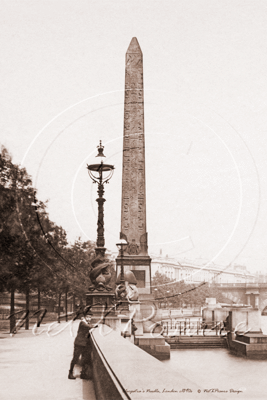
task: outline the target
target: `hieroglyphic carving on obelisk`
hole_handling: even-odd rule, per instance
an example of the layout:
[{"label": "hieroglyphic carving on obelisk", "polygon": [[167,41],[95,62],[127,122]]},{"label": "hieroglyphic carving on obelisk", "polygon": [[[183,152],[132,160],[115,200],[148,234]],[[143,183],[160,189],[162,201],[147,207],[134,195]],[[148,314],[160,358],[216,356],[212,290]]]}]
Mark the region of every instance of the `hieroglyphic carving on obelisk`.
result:
[{"label": "hieroglyphic carving on obelisk", "polygon": [[124,118],[123,159],[122,188],[121,232],[121,238],[126,238],[129,244],[126,254],[143,256],[147,255],[146,209],[145,176],[145,148],[144,125],[144,103],[143,80],[143,55],[137,39],[133,37],[126,54],[125,89]]}]

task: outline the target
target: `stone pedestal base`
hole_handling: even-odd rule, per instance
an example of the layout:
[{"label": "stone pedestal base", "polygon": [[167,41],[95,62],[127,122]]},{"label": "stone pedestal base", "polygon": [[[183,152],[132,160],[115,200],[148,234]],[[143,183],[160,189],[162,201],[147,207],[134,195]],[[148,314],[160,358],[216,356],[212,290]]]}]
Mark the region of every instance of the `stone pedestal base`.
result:
[{"label": "stone pedestal base", "polygon": [[114,317],[116,316],[116,312],[114,306],[115,293],[105,292],[98,292],[94,291],[96,292],[87,293],[86,296],[86,304],[87,306],[91,306],[90,311],[93,313],[92,322],[94,324],[98,323],[101,319],[105,318],[105,316]]},{"label": "stone pedestal base", "polygon": [[154,336],[150,334],[145,333],[141,336],[135,336],[135,344],[142,349],[151,355],[157,358],[158,359],[169,359],[170,357],[170,346],[167,342],[166,344],[164,337],[162,335]]},{"label": "stone pedestal base", "polygon": [[260,332],[251,332],[243,335],[237,334],[235,338],[228,332],[228,339],[230,346],[230,350],[237,355],[243,356],[248,358],[263,359],[267,359],[267,336]]},{"label": "stone pedestal base", "polygon": [[151,315],[153,311],[151,307],[146,308],[145,306],[139,303],[129,305],[130,312],[136,311],[133,318],[134,323],[138,330],[135,333],[134,343],[139,347],[151,355],[159,359],[166,359],[170,358],[170,344],[166,343],[164,337],[160,333],[162,327],[156,327],[155,322],[148,320],[146,322],[143,313],[147,316],[146,314]]},{"label": "stone pedestal base", "polygon": [[129,313],[129,304],[128,300],[120,300],[119,299],[118,304],[116,308],[117,312],[122,315],[127,315],[128,317]]},{"label": "stone pedestal base", "polygon": [[113,293],[102,291],[103,292],[98,291],[94,291],[86,294],[86,305],[88,306],[92,306],[92,311],[97,307],[101,307],[106,305],[106,303],[108,307],[112,307],[115,298],[115,294]]},{"label": "stone pedestal base", "polygon": [[139,301],[138,300],[135,304],[131,303],[129,306],[129,310],[131,314],[135,325],[137,329],[135,332],[135,335],[142,336],[143,334],[143,323],[142,321],[143,317],[141,311],[141,305]]}]

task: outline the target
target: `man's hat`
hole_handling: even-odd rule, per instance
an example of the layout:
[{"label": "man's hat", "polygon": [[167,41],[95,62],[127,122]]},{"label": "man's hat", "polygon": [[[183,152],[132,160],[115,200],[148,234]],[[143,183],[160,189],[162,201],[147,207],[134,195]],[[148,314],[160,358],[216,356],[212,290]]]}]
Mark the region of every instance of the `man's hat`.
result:
[{"label": "man's hat", "polygon": [[93,314],[91,310],[91,306],[86,306],[83,311],[84,316],[89,315],[91,315],[92,317]]},{"label": "man's hat", "polygon": [[91,312],[90,310],[86,312],[85,311],[84,316],[90,315],[88,316],[93,316],[92,310]]}]

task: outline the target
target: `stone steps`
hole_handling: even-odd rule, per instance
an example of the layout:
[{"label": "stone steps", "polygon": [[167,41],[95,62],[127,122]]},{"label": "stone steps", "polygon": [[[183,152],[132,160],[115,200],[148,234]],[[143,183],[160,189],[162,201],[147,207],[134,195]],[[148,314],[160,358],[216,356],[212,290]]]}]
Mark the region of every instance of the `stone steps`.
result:
[{"label": "stone steps", "polygon": [[216,337],[200,337],[196,336],[188,337],[179,337],[181,336],[174,338],[166,338],[166,342],[170,344],[172,350],[173,349],[186,349],[207,348],[223,348],[227,347],[226,339],[218,336]]},{"label": "stone steps", "polygon": [[216,348],[226,348],[226,344],[205,344],[199,345],[201,344],[170,344],[171,351],[173,349],[199,349]]}]

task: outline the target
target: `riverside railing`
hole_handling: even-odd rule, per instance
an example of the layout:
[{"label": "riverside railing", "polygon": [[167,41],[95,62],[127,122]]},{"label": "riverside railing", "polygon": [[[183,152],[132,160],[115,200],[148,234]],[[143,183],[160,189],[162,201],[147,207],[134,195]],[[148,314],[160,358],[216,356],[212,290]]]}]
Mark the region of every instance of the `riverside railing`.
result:
[{"label": "riverside railing", "polygon": [[204,322],[200,320],[196,321],[194,320],[190,320],[190,318],[187,318],[182,321],[163,321],[162,323],[163,331],[163,335],[166,336],[192,335],[212,335],[216,336],[221,335],[224,328],[224,322],[220,321]]}]

